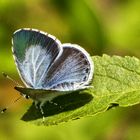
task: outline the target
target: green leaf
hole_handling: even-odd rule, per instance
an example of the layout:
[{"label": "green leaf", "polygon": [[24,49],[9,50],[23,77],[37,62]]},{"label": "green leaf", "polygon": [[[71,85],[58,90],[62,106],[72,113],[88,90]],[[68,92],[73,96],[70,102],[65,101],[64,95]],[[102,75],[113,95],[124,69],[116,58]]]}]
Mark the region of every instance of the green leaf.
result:
[{"label": "green leaf", "polygon": [[42,121],[42,116],[39,110],[38,111],[33,104],[30,108],[22,118],[25,121],[34,123],[38,125],[52,125],[57,124],[61,122],[65,122],[81,118],[81,117],[92,116],[96,115],[98,113],[104,112],[109,109],[113,107],[119,106],[124,107],[131,106],[140,103],[140,60],[134,57],[130,57],[128,56],[124,57],[116,56],[111,57],[107,55],[103,55],[102,57],[98,56],[94,56],[92,57],[95,65],[95,71],[92,83],[90,84],[95,87],[78,92],[73,93],[55,98],[53,101],[59,105],[55,105],[50,103],[46,103],[43,109],[44,109],[45,113],[45,122]]}]

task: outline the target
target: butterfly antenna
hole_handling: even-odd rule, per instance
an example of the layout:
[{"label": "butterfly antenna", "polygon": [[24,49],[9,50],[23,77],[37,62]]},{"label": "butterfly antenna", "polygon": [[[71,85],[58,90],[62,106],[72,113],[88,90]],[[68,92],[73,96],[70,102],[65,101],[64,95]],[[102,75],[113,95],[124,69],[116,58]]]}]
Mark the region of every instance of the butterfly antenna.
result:
[{"label": "butterfly antenna", "polygon": [[14,105],[16,102],[20,100],[23,96],[20,96],[15,100],[8,106],[1,110],[1,113],[5,113],[7,109]]},{"label": "butterfly antenna", "polygon": [[17,85],[20,86],[20,84],[8,75],[6,73],[2,72],[3,76],[11,81]]}]

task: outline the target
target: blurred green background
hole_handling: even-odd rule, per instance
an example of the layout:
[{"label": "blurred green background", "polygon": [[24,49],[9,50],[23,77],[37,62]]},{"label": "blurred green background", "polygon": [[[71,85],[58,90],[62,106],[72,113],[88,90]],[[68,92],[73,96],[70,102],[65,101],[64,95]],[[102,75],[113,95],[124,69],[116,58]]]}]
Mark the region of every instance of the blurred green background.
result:
[{"label": "blurred green background", "polygon": [[[11,47],[11,37],[14,31],[20,28],[36,28],[47,32],[54,35],[63,42],[69,42],[78,44],[82,46],[92,55],[101,55],[105,53],[109,55],[119,55],[123,56],[127,55],[140,57],[140,0],[29,0],[0,0],[0,72],[5,72],[22,84],[17,72],[12,56]],[[27,101],[23,99],[23,100],[17,103],[13,106],[4,114],[0,114],[0,140],[73,140],[140,140],[140,105],[127,108],[119,108],[113,109],[99,115],[71,122],[61,124],[57,126],[43,127],[38,127],[24,122],[19,119],[31,104],[31,101]],[[19,94],[13,88],[15,85],[6,79],[0,74],[0,109],[10,104]]]}]

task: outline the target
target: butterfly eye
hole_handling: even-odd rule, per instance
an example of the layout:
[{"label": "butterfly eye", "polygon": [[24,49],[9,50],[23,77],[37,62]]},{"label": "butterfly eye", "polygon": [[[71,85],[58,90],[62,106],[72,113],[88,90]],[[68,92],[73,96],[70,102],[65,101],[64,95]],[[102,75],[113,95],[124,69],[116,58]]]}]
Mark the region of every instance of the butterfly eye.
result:
[{"label": "butterfly eye", "polygon": [[31,97],[28,95],[22,94],[22,95],[25,99],[29,99]]}]

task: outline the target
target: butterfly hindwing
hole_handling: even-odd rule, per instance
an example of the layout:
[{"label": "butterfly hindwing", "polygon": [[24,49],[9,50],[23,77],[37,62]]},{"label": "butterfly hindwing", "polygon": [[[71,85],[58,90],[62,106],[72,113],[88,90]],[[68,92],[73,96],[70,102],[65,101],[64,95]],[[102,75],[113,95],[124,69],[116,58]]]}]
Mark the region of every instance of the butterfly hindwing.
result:
[{"label": "butterfly hindwing", "polygon": [[62,48],[60,46],[61,43],[53,36],[52,36],[36,30],[26,29],[20,29],[14,33],[12,41],[13,43],[13,52],[15,60],[16,63],[21,77],[23,80],[23,81],[27,87],[38,88],[42,88],[42,82],[46,76],[49,68],[53,63],[59,56],[62,52]]},{"label": "butterfly hindwing", "polygon": [[69,44],[62,44],[63,52],[61,55],[50,68],[47,75],[42,84],[43,84],[43,87],[49,89],[54,89],[62,91],[79,90],[77,89],[84,88],[82,87],[88,85],[92,78],[93,72],[93,63],[89,55],[84,49],[77,45]]}]

